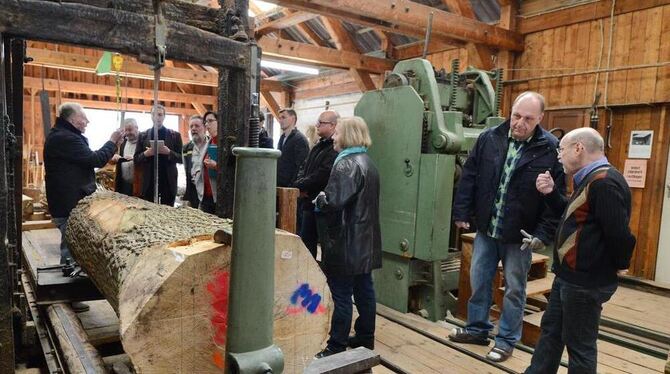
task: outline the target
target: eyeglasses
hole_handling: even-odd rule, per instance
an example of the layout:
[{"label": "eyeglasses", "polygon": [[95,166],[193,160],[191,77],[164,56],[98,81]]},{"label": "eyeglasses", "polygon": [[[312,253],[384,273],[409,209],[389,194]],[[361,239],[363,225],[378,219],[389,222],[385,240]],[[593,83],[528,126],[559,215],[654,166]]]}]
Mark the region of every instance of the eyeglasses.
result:
[{"label": "eyeglasses", "polygon": [[518,121],[523,119],[525,123],[533,124],[537,123],[537,117],[527,116],[522,116],[518,113],[513,113],[512,116],[514,119]]},{"label": "eyeglasses", "polygon": [[210,118],[208,119],[204,122],[209,123],[216,122],[217,120],[213,118]]},{"label": "eyeglasses", "polygon": [[316,124],[317,127],[319,127],[323,125],[329,124],[333,124],[333,122],[329,121],[318,121]]}]

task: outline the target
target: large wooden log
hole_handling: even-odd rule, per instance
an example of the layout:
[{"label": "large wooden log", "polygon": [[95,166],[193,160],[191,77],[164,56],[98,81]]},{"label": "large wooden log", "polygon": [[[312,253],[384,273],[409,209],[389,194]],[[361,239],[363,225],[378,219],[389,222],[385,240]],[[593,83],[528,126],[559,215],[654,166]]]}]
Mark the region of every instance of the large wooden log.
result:
[{"label": "large wooden log", "polygon": [[[228,285],[231,248],[228,244],[217,244],[211,238],[218,229],[231,234],[232,222],[189,208],[172,208],[110,192],[100,192],[83,199],[71,213],[66,234],[73,255],[110,303],[119,316],[121,341],[137,372],[199,372],[219,372],[224,365],[227,316]],[[297,236],[277,229],[275,244],[275,272],[274,341],[284,352],[286,372],[301,372],[326,340],[332,303],[323,273]]]}]

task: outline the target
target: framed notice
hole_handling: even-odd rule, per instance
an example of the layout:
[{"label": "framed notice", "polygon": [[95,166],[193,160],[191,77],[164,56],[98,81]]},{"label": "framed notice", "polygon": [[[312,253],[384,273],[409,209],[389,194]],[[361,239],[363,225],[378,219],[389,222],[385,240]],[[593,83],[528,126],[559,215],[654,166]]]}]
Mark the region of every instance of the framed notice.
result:
[{"label": "framed notice", "polygon": [[647,160],[641,159],[627,159],[625,163],[623,175],[627,182],[630,188],[644,188],[645,186],[647,166]]},{"label": "framed notice", "polygon": [[631,132],[628,156],[630,158],[635,158],[650,159],[651,155],[652,144],[653,138],[653,130],[636,130]]}]

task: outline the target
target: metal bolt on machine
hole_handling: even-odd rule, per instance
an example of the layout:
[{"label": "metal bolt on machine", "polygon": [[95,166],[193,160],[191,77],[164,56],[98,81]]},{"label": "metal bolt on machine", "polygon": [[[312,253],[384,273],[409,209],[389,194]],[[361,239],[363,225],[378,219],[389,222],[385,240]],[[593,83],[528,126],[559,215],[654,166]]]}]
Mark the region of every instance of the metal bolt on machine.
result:
[{"label": "metal bolt on machine", "polygon": [[499,112],[502,89],[502,70],[484,71],[468,67],[464,72],[459,72],[459,60],[453,60],[450,72],[436,71],[426,59],[412,59],[399,62],[385,80],[383,88],[365,93],[355,108],[355,115],[364,118],[368,125],[373,144],[369,153],[379,169],[381,181],[380,209],[383,257],[383,267],[373,273],[378,302],[402,312],[414,312],[435,321],[444,318],[447,310],[455,307],[455,300],[449,291],[457,287],[457,273],[443,271],[449,262],[458,258],[459,253],[453,249],[451,210],[454,191],[460,168],[481,132],[504,121]]}]

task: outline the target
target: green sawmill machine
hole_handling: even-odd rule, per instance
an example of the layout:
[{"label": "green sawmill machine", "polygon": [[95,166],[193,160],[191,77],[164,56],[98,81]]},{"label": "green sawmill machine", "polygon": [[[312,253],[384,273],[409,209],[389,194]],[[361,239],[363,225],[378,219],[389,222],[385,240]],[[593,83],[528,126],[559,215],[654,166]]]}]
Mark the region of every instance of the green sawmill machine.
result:
[{"label": "green sawmill machine", "polygon": [[491,72],[469,68],[459,73],[459,60],[453,60],[450,72],[435,71],[429,61],[422,59],[412,59],[399,62],[385,80],[383,88],[365,93],[355,108],[355,114],[365,119],[369,127],[373,144],[369,152],[380,172],[381,184],[380,208],[383,255],[383,268],[374,272],[376,293],[379,302],[401,312],[416,312],[433,320],[443,319],[447,309],[452,309],[455,304],[449,290],[457,285],[455,273],[450,276],[443,274],[441,266],[459,255],[451,250],[453,241],[450,237],[453,194],[459,168],[481,132],[504,121],[499,115],[500,100],[502,92],[502,70]]}]

